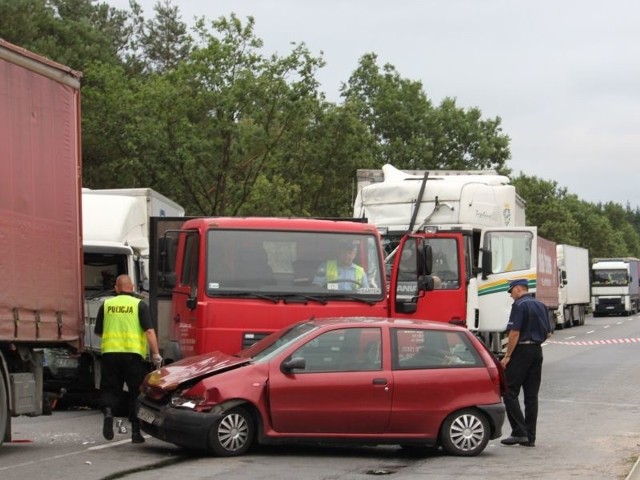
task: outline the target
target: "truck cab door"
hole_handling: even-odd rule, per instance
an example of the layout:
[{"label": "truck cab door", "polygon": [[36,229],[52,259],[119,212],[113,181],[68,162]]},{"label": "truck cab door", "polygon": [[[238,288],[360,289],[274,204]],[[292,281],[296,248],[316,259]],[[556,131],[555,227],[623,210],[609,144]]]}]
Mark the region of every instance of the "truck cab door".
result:
[{"label": "truck cab door", "polygon": [[472,282],[477,282],[477,288],[470,288],[468,292],[473,292],[470,296],[468,303],[468,327],[472,330],[484,332],[502,332],[506,329],[513,301],[508,293],[508,285],[509,281],[520,278],[528,279],[531,285],[535,286],[536,279],[537,249],[537,227],[518,227],[516,228],[491,228],[483,229],[481,233],[479,263],[479,272]]},{"label": "truck cab door", "polygon": [[[151,317],[155,327],[161,352],[164,359],[169,363],[180,358],[180,351],[178,343],[174,339],[174,321],[175,315],[172,311],[172,298],[176,280],[175,266],[176,262],[176,252],[179,234],[184,223],[188,217],[150,217],[149,260],[149,302]],[[181,299],[184,303],[187,297],[182,294]]]},{"label": "truck cab door", "polygon": [[403,237],[392,255],[392,263],[388,269],[390,275],[389,282],[389,306],[392,317],[423,318],[424,312],[421,307],[426,292],[433,290],[433,280],[431,276],[432,260],[431,247],[425,243],[422,235],[408,235]]},{"label": "truck cab door", "polygon": [[[460,325],[465,325],[466,317],[466,270],[463,235],[458,232],[415,233],[418,241],[403,243],[399,254],[400,262],[395,264],[398,271],[397,281],[391,291],[395,296],[392,305],[394,315],[406,313],[410,313],[412,317]],[[428,246],[432,256],[429,274],[432,284],[432,288],[420,289],[416,287],[415,275],[410,275],[405,266],[406,255],[417,248],[413,244]],[[415,306],[415,311],[407,311],[404,305],[411,305]]]}]

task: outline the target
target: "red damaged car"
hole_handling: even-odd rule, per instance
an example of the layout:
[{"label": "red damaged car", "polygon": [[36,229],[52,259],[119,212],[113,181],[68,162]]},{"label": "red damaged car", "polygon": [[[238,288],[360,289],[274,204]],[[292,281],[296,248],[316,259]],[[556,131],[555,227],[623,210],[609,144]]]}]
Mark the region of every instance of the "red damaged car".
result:
[{"label": "red damaged car", "polygon": [[466,329],[441,323],[369,318],[337,318],[301,322],[273,334],[234,356],[217,352],[184,359],[147,374],[136,411],[143,431],[157,438],[186,448],[204,450],[220,456],[242,455],[255,443],[343,442],[369,444],[398,444],[404,446],[440,446],[451,455],[472,456],[482,452],[490,440],[500,437],[505,414],[502,398],[504,379],[502,367],[496,358]]}]

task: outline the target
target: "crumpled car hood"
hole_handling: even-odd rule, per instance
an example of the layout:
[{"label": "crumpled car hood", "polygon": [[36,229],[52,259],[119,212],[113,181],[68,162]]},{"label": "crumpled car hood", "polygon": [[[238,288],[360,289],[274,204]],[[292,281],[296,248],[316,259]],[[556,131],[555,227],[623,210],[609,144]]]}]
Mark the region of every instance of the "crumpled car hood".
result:
[{"label": "crumpled car hood", "polygon": [[172,390],[184,382],[228,370],[237,366],[250,363],[252,359],[233,356],[220,352],[214,352],[187,358],[163,367],[149,374],[146,382],[151,386],[165,390]]}]

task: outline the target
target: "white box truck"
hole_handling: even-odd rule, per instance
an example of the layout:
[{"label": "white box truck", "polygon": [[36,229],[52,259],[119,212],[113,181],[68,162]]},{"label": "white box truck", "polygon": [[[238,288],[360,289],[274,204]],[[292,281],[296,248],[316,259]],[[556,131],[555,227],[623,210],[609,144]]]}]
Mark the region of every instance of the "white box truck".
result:
[{"label": "white box truck", "polygon": [[105,300],[115,295],[114,285],[116,277],[127,273],[133,280],[135,293],[147,300],[149,287],[149,225],[151,217],[173,217],[184,216],[184,209],[180,205],[150,188],[122,188],[124,189],[82,189],[82,222],[84,262],[84,345],[81,355],[72,355],[61,349],[45,350],[45,356],[47,365],[45,383],[48,392],[64,394],[62,402],[71,404],[84,403],[96,397],[100,379],[100,366],[101,338],[94,334],[95,321],[99,308]]},{"label": "white box truck", "polygon": [[591,269],[592,273],[591,282],[591,304],[594,317],[615,314],[624,316],[637,313],[640,309],[640,259],[631,257],[623,257],[619,258],[594,258]]},{"label": "white box truck", "polygon": [[586,312],[590,302],[590,272],[589,251],[585,248],[564,244],[557,244],[557,259],[559,278],[559,306],[556,316],[556,328],[560,329],[577,325],[584,325]]}]

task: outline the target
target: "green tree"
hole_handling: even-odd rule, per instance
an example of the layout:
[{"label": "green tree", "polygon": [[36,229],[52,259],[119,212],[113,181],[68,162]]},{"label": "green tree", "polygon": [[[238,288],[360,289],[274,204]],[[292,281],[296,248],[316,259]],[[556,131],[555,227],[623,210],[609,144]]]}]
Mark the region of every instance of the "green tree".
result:
[{"label": "green tree", "polygon": [[375,144],[369,133],[357,116],[348,106],[337,106],[330,103],[321,103],[310,121],[297,123],[283,135],[283,141],[274,157],[273,168],[281,178],[288,178],[288,184],[295,190],[296,194],[290,214],[301,216],[330,217],[349,217],[353,215],[354,181],[357,168],[376,168],[372,161],[372,154]]},{"label": "green tree", "polygon": [[578,199],[576,195],[567,193],[566,188],[559,188],[556,182],[528,176],[522,174],[512,180],[516,189],[526,202],[526,210],[527,224],[537,226],[540,235],[558,243],[564,243],[588,248],[591,258],[600,257],[639,256],[640,248],[638,232],[629,221],[630,209],[624,210],[621,206],[614,203],[608,203],[604,205],[595,205]]},{"label": "green tree", "polygon": [[558,187],[556,182],[543,180],[537,177],[529,177],[522,174],[512,180],[518,194],[526,201],[526,220],[528,225],[534,225],[538,227],[538,233],[543,237],[558,243],[576,244],[578,239],[579,225],[565,204],[567,194],[566,189]]},{"label": "green tree", "polygon": [[358,66],[341,90],[345,103],[355,109],[362,121],[366,124],[376,141],[375,162],[378,166],[388,163],[402,169],[498,169],[506,171],[505,163],[509,156],[509,138],[501,132],[500,119],[482,120],[480,110],[476,108],[465,111],[457,107],[453,99],[447,98],[435,109],[425,93],[421,82],[403,79],[392,65],[386,63],[381,70],[377,63],[377,56],[371,52],[361,58]]},{"label": "green tree", "polygon": [[183,61],[187,60],[193,46],[192,39],[188,33],[187,26],[182,20],[177,6],[172,5],[170,0],[164,0],[161,2],[157,2],[154,8],[155,17],[147,21],[140,20],[136,23],[142,27],[138,30],[137,40],[144,52],[147,68],[152,71],[161,72],[177,68]]},{"label": "green tree", "polygon": [[[222,18],[212,23],[213,34],[202,21],[196,27],[197,45],[187,59],[176,64],[174,69],[149,75],[142,80],[124,82],[103,71],[102,77],[108,81],[100,91],[123,91],[129,103],[119,107],[120,125],[117,129],[118,153],[111,159],[99,158],[92,162],[96,181],[102,177],[111,185],[125,181],[152,186],[166,192],[186,207],[189,213],[210,215],[273,214],[293,211],[297,201],[289,179],[275,161],[287,132],[303,130],[300,125],[310,125],[322,99],[317,90],[316,71],[324,63],[321,59],[312,57],[303,44],[295,46],[288,56],[266,58],[260,54],[261,42],[253,33],[254,23],[251,17],[245,25],[233,15],[228,19]],[[97,93],[93,98],[112,123],[115,115],[106,110],[113,100],[102,102],[103,95]],[[93,137],[98,138],[100,121],[95,123]],[[106,171],[117,172],[107,178]]]},{"label": "green tree", "polygon": [[120,52],[127,48],[133,31],[131,26],[132,14],[109,6],[105,3],[95,4],[95,0],[0,0],[0,37],[27,49],[77,70],[86,71],[95,62],[114,64],[120,63]]}]

